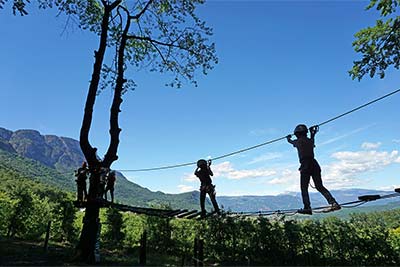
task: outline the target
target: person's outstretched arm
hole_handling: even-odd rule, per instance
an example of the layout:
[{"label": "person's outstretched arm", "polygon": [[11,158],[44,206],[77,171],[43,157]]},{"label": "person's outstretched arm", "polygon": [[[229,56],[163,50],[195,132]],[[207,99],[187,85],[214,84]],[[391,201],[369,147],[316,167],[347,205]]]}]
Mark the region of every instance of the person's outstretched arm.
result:
[{"label": "person's outstretched arm", "polygon": [[291,139],[292,135],[291,136],[290,134],[286,136],[286,138],[288,142],[289,143],[293,145],[294,146],[295,146],[295,142]]},{"label": "person's outstretched arm", "polygon": [[310,134],[310,138],[312,141],[314,145],[315,142],[315,136],[318,131],[319,131],[319,127],[320,126],[316,125],[314,126],[313,126],[309,128]]}]

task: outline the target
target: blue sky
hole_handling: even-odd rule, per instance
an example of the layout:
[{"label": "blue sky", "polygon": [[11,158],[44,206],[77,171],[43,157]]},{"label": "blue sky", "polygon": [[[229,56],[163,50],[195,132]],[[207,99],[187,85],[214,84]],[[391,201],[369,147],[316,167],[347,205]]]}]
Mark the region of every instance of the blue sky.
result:
[{"label": "blue sky", "polygon": [[[128,73],[138,84],[137,89],[125,95],[120,122],[122,129],[118,161],[112,167],[116,169],[135,169],[195,161],[203,157],[213,157],[289,134],[298,123],[316,124],[398,88],[400,79],[397,70],[389,70],[384,80],[366,77],[360,82],[351,80],[347,73],[354,60],[358,58],[351,45],[358,30],[373,24],[378,17],[377,11],[364,11],[367,1],[211,1],[199,9],[199,14],[213,28],[219,63],[208,76],[197,76],[198,88],[185,84],[181,90],[164,87],[169,77],[143,70],[132,70]],[[23,129],[36,129],[45,134],[54,134],[78,139],[84,104],[93,64],[93,50],[97,48],[97,37],[88,32],[72,27],[65,29],[65,18],[56,16],[55,12],[31,10],[29,17],[14,17],[9,10],[1,10],[0,23],[0,55],[1,61],[0,68],[1,126],[12,130]],[[317,137],[316,156],[323,169],[323,179],[328,189],[358,187],[362,188],[391,189],[400,184],[399,126],[397,118],[400,95],[396,95],[363,110],[321,127]],[[289,191],[299,191],[297,151],[284,141],[276,143],[213,163],[218,195],[256,195],[277,194]],[[143,173],[123,173],[131,180],[152,190],[173,193],[197,189],[200,183],[192,176],[194,166],[176,169]],[[104,154],[108,140],[108,111],[112,96],[109,90],[98,96],[91,135],[92,142]]]}]

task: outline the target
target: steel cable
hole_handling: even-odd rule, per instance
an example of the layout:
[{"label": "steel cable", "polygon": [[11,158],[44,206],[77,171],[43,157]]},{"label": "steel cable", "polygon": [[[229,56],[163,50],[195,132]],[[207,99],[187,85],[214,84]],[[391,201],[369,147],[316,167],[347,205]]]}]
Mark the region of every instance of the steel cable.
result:
[{"label": "steel cable", "polygon": [[[388,97],[400,92],[400,88],[396,90],[391,92],[387,94],[366,103],[350,110],[334,117],[320,123],[316,126],[321,126],[329,123],[359,110]],[[252,146],[232,152],[215,157],[210,160],[217,160],[238,154],[267,145],[277,142],[286,138],[287,135],[274,139]],[[175,168],[188,166],[195,165],[197,162],[190,162],[186,163],[156,167],[136,169],[117,170],[123,172],[139,172],[150,171],[170,169]]]}]

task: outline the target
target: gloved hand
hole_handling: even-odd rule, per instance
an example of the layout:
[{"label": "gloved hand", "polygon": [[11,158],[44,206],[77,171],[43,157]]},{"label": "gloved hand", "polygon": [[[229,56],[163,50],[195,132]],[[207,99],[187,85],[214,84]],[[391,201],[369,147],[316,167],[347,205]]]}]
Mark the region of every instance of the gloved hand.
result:
[{"label": "gloved hand", "polygon": [[316,133],[319,131],[319,126],[317,125],[313,125],[315,126],[311,126],[309,129],[310,132],[315,134]]}]

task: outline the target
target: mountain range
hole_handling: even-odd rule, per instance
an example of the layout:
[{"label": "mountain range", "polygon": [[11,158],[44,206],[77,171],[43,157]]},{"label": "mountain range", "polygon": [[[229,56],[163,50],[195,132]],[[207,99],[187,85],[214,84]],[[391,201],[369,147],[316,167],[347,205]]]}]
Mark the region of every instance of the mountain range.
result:
[{"label": "mountain range", "polygon": [[[13,131],[0,127],[0,169],[11,169],[18,172],[24,177],[55,186],[67,191],[75,191],[75,185],[73,171],[79,167],[84,160],[78,141],[71,138],[52,135],[43,135],[35,130],[21,130]],[[115,193],[116,201],[126,204],[145,207],[161,205],[167,205],[173,208],[180,208],[199,209],[199,192],[195,191],[178,194],[166,194],[160,191],[154,192],[128,180],[118,172]],[[226,210],[239,211],[251,211],[285,209],[294,209],[302,206],[300,193],[287,193],[274,196],[217,196],[218,203]],[[389,194],[394,192],[360,189],[349,189],[345,190],[333,190],[332,193],[340,203],[357,200],[357,196],[372,194]],[[325,199],[318,193],[310,193],[311,201],[314,207],[327,205]],[[385,204],[396,199],[395,198],[377,202],[370,204]]]}]

